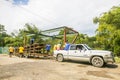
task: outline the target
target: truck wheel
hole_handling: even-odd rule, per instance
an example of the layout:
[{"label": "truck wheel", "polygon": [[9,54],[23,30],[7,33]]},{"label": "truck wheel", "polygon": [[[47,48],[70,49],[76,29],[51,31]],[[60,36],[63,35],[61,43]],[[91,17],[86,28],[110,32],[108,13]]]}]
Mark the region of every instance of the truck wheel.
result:
[{"label": "truck wheel", "polygon": [[102,67],[104,64],[104,60],[100,57],[93,57],[91,62],[93,66],[98,67]]},{"label": "truck wheel", "polygon": [[57,61],[62,62],[64,60],[63,55],[59,54],[58,53],[57,60]]}]

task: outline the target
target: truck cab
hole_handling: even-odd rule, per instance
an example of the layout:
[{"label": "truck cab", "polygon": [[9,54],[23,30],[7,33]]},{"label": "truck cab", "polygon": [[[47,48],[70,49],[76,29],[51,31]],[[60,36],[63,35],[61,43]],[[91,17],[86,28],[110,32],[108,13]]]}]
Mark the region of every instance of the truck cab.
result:
[{"label": "truck cab", "polygon": [[115,63],[113,62],[115,62],[114,59],[113,53],[111,51],[99,50],[95,50],[91,49],[88,45],[84,44],[71,44],[68,50],[55,50],[54,53],[54,57],[55,57],[57,61],[61,61],[61,62],[65,60],[65,59],[76,60],[81,61],[85,61],[90,63],[94,66],[99,67],[101,67],[105,64],[109,62]]}]

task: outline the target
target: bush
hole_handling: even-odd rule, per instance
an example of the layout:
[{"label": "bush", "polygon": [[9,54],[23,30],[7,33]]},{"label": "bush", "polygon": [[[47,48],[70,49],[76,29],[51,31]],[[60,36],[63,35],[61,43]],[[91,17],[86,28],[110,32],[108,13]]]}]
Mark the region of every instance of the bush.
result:
[{"label": "bush", "polygon": [[115,57],[115,61],[116,63],[120,63],[120,57]]}]

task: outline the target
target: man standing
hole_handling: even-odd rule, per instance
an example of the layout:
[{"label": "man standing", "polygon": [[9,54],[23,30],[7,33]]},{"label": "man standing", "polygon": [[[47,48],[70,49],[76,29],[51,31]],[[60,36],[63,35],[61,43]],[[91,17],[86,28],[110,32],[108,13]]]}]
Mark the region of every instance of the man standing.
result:
[{"label": "man standing", "polygon": [[51,45],[49,44],[47,44],[46,47],[47,54],[49,54],[51,47]]},{"label": "man standing", "polygon": [[24,52],[24,47],[20,46],[19,49],[19,53],[20,57],[23,57],[24,55],[23,56]]},{"label": "man standing", "polygon": [[61,48],[61,42],[57,44],[57,50],[60,50]]},{"label": "man standing", "polygon": [[53,48],[53,50],[57,50],[57,45],[55,44]]},{"label": "man standing", "polygon": [[64,50],[69,50],[70,44],[69,45],[68,40],[65,44],[65,46]]},{"label": "man standing", "polygon": [[14,49],[11,45],[9,48],[9,57],[12,57],[14,50]]},{"label": "man standing", "polygon": [[34,42],[34,38],[30,39],[30,44],[33,44]]}]

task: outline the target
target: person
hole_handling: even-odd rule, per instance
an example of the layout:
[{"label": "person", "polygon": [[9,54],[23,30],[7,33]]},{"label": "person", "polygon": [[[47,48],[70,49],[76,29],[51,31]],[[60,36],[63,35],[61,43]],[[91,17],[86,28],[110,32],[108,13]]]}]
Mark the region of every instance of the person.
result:
[{"label": "person", "polygon": [[61,42],[56,45],[57,50],[60,50],[61,48]]},{"label": "person", "polygon": [[48,54],[49,54],[51,47],[51,45],[49,44],[46,45],[46,50]]},{"label": "person", "polygon": [[12,57],[14,50],[14,49],[11,45],[9,48],[9,57]]},{"label": "person", "polygon": [[33,44],[34,42],[34,38],[30,39],[30,44]]},{"label": "person", "polygon": [[68,42],[69,41],[66,41],[64,50],[68,50],[70,45]]},{"label": "person", "polygon": [[81,52],[81,50],[80,46],[76,46],[76,50],[77,50]]},{"label": "person", "polygon": [[20,46],[19,49],[19,53],[20,57],[23,57],[24,55],[24,47]]},{"label": "person", "polygon": [[55,44],[53,48],[53,50],[57,50],[57,45]]}]

